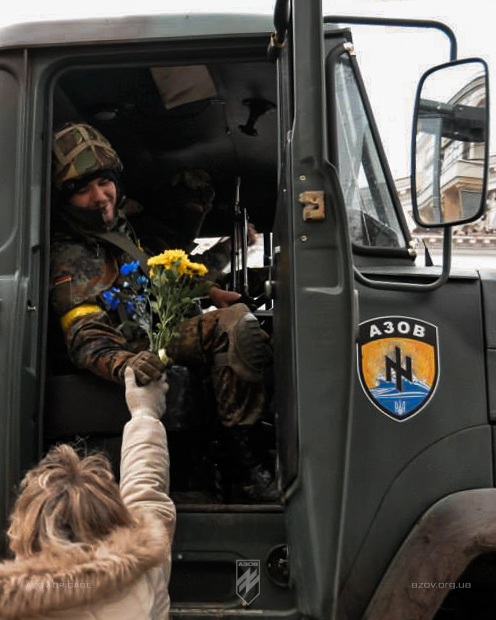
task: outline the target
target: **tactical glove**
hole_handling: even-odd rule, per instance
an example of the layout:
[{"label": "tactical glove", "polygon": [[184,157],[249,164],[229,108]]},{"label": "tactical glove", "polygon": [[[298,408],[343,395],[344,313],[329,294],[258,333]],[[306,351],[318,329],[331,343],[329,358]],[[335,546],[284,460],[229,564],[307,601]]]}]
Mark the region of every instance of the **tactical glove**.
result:
[{"label": "tactical glove", "polygon": [[147,351],[141,351],[141,352],[129,358],[126,362],[126,367],[130,367],[134,372],[138,384],[142,385],[146,385],[152,380],[159,380],[166,368],[165,366],[156,355]]},{"label": "tactical glove", "polygon": [[126,367],[124,375],[125,381],[125,396],[127,405],[133,419],[144,416],[153,417],[159,420],[165,412],[166,408],[166,394],[169,388],[165,375],[163,373],[158,381],[151,381],[145,386],[137,386],[135,375],[131,367]]}]

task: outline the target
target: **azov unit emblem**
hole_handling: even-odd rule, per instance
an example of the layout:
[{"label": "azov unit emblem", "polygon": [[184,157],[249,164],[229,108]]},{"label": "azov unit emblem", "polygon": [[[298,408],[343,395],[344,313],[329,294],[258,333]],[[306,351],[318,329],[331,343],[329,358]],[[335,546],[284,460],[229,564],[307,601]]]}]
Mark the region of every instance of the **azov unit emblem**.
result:
[{"label": "azov unit emblem", "polygon": [[357,348],[358,360],[358,370],[361,384],[367,396],[374,406],[393,419],[402,422],[420,412],[427,404],[433,395],[437,385],[439,372],[438,363],[438,335],[436,326],[421,320],[398,316],[392,316],[373,319],[360,324]]},{"label": "azov unit emblem", "polygon": [[249,606],[260,593],[260,560],[236,560],[236,594]]}]

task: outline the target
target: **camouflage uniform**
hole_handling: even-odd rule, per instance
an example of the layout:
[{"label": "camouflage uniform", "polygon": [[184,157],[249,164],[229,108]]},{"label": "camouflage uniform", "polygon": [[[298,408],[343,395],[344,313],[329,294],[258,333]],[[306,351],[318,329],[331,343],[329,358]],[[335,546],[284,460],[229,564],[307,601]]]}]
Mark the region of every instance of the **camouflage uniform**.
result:
[{"label": "camouflage uniform", "polygon": [[[70,357],[78,367],[85,368],[106,379],[123,384],[123,372],[126,362],[139,351],[147,349],[149,343],[145,333],[136,324],[129,334],[117,327],[123,323],[117,311],[107,310],[102,295],[110,289],[122,286],[121,266],[133,260],[127,255],[118,253],[115,249],[97,241],[85,243],[66,237],[55,240],[52,249],[50,285],[50,296],[52,308],[60,319]],[[178,327],[179,335],[167,350],[168,355],[181,365],[209,367],[220,416],[225,425],[254,423],[264,408],[264,391],[262,383],[244,381],[237,376],[230,366],[213,366],[215,354],[225,352],[228,346],[226,333],[218,330],[219,317],[232,309],[221,309],[202,314],[187,320]]]},{"label": "camouflage uniform", "polygon": [[[134,259],[117,248],[70,226],[66,219],[66,230],[54,235],[51,252],[50,297],[52,309],[60,320],[70,358],[78,367],[85,368],[106,379],[123,384],[123,372],[127,362],[138,352],[147,350],[149,343],[144,330],[130,317],[125,317],[114,308],[108,306],[108,293],[124,286],[122,267],[131,263]],[[180,365],[208,368],[216,397],[220,418],[225,426],[253,424],[259,417],[264,407],[265,393],[257,361],[254,372],[245,373],[234,365],[215,365],[215,357],[233,350],[230,341],[236,336],[232,329],[247,312],[246,306],[239,304],[233,307],[205,313],[187,320],[179,326],[179,335],[166,352]],[[55,186],[63,192],[67,185],[80,179],[83,172],[91,174],[100,172],[103,166],[120,170],[121,165],[110,145],[96,130],[84,125],[78,125],[78,131],[62,129],[56,136],[54,176]],[[80,160],[71,153],[87,141],[89,136],[94,148],[89,152],[83,152],[84,157]],[[120,220],[121,233],[132,237],[132,231],[124,218]]]}]

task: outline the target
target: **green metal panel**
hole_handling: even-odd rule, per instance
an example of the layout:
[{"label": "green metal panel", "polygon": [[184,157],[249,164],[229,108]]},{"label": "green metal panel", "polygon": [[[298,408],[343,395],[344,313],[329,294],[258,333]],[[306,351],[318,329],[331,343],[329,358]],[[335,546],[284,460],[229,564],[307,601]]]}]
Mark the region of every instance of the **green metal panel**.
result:
[{"label": "green metal panel", "polygon": [[213,13],[200,13],[189,11],[185,8],[181,13],[173,12],[156,15],[117,16],[110,18],[44,21],[11,25],[0,29],[0,49],[13,47],[22,48],[26,47],[83,45],[113,43],[132,43],[165,39],[246,35],[270,32],[272,28],[272,15]]},{"label": "green metal panel", "polygon": [[341,604],[350,620],[361,618],[365,605],[404,538],[424,511],[441,498],[461,490],[493,486],[493,459],[486,387],[481,284],[475,273],[473,277],[452,277],[444,286],[428,295],[410,292],[382,291],[359,287],[361,321],[394,315],[400,315],[429,322],[437,327],[439,335],[438,383],[432,398],[416,415],[402,421],[392,419],[372,404],[360,385],[356,386],[351,441],[341,580]]},{"label": "green metal panel", "polygon": [[[290,221],[287,226],[289,246],[287,253],[287,280],[279,282],[277,311],[294,330],[293,341],[286,339],[282,356],[294,361],[294,380],[279,387],[281,392],[288,387],[294,396],[293,411],[282,411],[280,416],[295,415],[298,429],[298,476],[288,491],[287,522],[292,574],[297,593],[298,607],[303,613],[315,618],[332,618],[335,602],[347,434],[350,410],[354,321],[354,298],[350,251],[345,211],[336,177],[326,160],[323,73],[323,47],[320,0],[293,1],[292,29],[295,111],[294,125],[287,146],[287,187]],[[306,191],[325,191],[325,220],[304,222],[300,194]]]},{"label": "green metal panel", "polygon": [[4,533],[9,503],[18,474],[17,448],[19,441],[19,432],[16,414],[18,407],[20,388],[20,373],[22,346],[22,320],[25,316],[24,296],[25,288],[20,263],[21,224],[22,224],[20,183],[23,169],[21,151],[23,87],[23,68],[21,54],[8,53],[0,56],[0,248],[0,525]]}]

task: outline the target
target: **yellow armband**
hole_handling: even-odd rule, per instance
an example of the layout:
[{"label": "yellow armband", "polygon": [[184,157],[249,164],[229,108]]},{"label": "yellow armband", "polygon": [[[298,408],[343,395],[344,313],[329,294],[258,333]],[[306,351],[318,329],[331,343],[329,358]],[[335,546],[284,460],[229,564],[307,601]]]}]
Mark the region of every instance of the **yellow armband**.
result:
[{"label": "yellow armband", "polygon": [[102,308],[95,304],[82,304],[72,309],[62,316],[60,320],[61,325],[65,334],[71,322],[77,318],[90,314],[94,314],[102,312]]}]

